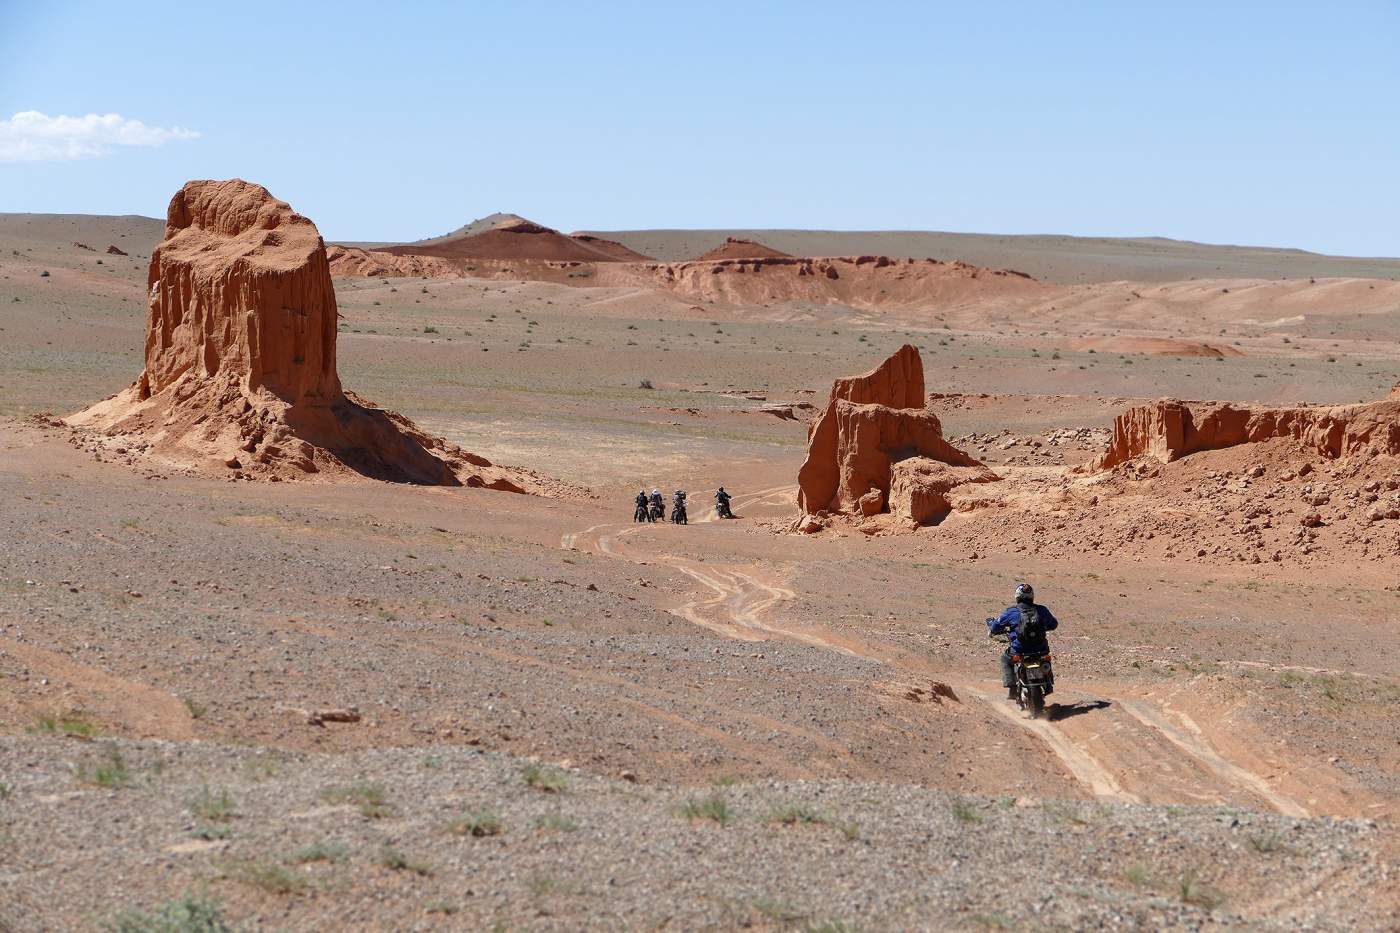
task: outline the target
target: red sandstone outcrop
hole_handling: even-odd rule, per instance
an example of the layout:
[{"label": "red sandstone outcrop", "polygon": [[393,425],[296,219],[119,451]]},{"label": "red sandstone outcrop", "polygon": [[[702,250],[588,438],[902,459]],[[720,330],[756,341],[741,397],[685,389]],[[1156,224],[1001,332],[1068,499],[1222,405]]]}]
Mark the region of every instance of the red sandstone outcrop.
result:
[{"label": "red sandstone outcrop", "polygon": [[378,278],[403,277],[457,278],[467,274],[462,263],[438,257],[410,255],[400,255],[357,247],[330,245],[326,249],[331,275],[336,276]]},{"label": "red sandstone outcrop", "polygon": [[[947,513],[947,493],[958,483],[996,479],[980,462],[950,445],[943,437],[941,424],[935,414],[924,407],[924,383],[921,358],[915,347],[906,344],[869,374],[836,379],[827,406],[809,429],[808,455],[798,474],[798,503],[804,518],[823,513],[870,515],[888,510],[922,525]],[[939,467],[961,468],[956,473]]]},{"label": "red sandstone outcrop", "polygon": [[917,525],[929,524],[947,515],[954,508],[949,497],[954,488],[967,484],[992,482],[999,478],[989,469],[979,464],[974,466],[958,466],[925,457],[911,457],[892,464],[890,486],[887,498],[889,511],[896,517]]},{"label": "red sandstone outcrop", "polygon": [[[898,259],[885,256],[747,258],[681,262],[625,261],[621,256],[565,258],[575,252],[522,246],[533,234],[503,233],[515,239],[501,249],[502,258],[458,255],[452,240],[424,247],[411,245],[386,250],[336,246],[329,247],[333,275],[376,277],[402,276],[463,277],[510,281],[531,280],[578,287],[648,288],[670,292],[687,301],[742,306],[789,302],[843,306],[862,309],[925,309],[954,307],[993,299],[1015,301],[1035,298],[1051,288],[1017,271],[982,268],[957,261]],[[602,247],[597,243],[575,243],[595,253]]]},{"label": "red sandstone outcrop", "polygon": [[1110,469],[1126,461],[1146,455],[1166,463],[1197,452],[1288,437],[1304,449],[1332,459],[1360,454],[1400,454],[1400,399],[1394,391],[1389,398],[1374,403],[1326,407],[1258,408],[1226,403],[1163,401],[1130,409],[1117,417],[1108,449],[1091,465],[1094,470]]},{"label": "red sandstone outcrop", "polygon": [[112,435],[140,435],[153,455],[172,462],[273,479],[351,472],[392,481],[444,485],[482,485],[523,492],[516,476],[423,431],[399,415],[370,407],[342,391],[336,367],[337,306],[324,244],[314,224],[256,184],[235,180],[188,182],[170,201],[164,241],[152,252],[148,277],[148,312],[144,370],[131,388],[66,420]]}]

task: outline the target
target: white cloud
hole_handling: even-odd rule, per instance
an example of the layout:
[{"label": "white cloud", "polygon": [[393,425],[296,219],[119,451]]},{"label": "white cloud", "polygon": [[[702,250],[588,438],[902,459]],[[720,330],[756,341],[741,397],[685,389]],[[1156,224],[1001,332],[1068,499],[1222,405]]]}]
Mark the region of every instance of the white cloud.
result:
[{"label": "white cloud", "polygon": [[0,162],[55,161],[95,158],[109,154],[115,146],[159,146],[173,140],[197,139],[200,133],[177,127],[165,128],[148,126],[138,120],[127,119],[117,114],[88,114],[84,116],[51,116],[35,111],[23,111],[6,120],[0,120]]}]

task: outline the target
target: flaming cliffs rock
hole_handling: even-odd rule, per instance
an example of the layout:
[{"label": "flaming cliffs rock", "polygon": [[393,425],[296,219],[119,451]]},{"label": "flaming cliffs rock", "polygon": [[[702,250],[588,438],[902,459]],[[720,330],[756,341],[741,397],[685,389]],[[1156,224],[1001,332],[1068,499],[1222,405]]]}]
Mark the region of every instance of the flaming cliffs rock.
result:
[{"label": "flaming cliffs rock", "polygon": [[922,361],[917,349],[907,344],[869,373],[835,380],[827,406],[809,429],[808,454],[798,474],[799,529],[816,530],[823,516],[832,513],[869,516],[887,511],[911,524],[926,524],[944,517],[951,508],[947,493],[962,483],[991,481],[998,478],[981,463],[946,442],[938,416],[926,409]]},{"label": "flaming cliffs rock", "polygon": [[1293,439],[1302,449],[1330,458],[1357,456],[1400,455],[1400,386],[1385,400],[1364,404],[1326,407],[1258,408],[1225,403],[1185,402],[1168,399],[1130,409],[1116,418],[1108,449],[1092,464],[1093,469],[1104,470],[1145,455],[1166,463],[1194,453],[1283,438]]},{"label": "flaming cliffs rock", "polygon": [[164,240],[152,253],[149,270],[145,369],[129,389],[66,420],[112,435],[141,435],[151,454],[175,463],[212,467],[241,476],[280,479],[351,472],[383,480],[438,485],[471,485],[523,491],[506,471],[422,431],[402,416],[368,406],[342,390],[336,367],[337,306],[324,244],[314,223],[256,184],[234,180],[188,182],[170,201]]}]

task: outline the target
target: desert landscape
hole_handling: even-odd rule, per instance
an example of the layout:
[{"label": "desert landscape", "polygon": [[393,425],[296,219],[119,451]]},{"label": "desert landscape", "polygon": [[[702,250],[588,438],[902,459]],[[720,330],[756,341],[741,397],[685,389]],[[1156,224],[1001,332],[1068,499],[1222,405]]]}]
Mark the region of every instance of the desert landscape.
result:
[{"label": "desert landscape", "polygon": [[[190,182],[174,193],[166,217],[0,214],[0,489],[4,540],[0,634],[0,929],[970,929],[1394,929],[1400,922],[1400,633],[1392,618],[1400,550],[1400,262],[1169,241],[747,230],[562,231],[504,213],[416,243],[326,243],[291,193],[229,179]],[[1026,580],[1062,622],[1052,639],[1058,683],[1042,719],[1007,700],[983,619],[1001,612]],[[655,488],[690,492],[690,525],[632,522],[632,497]],[[1037,865],[1045,883],[1020,899],[986,882],[1020,865]],[[731,491],[736,520],[717,520],[712,494]]]}]

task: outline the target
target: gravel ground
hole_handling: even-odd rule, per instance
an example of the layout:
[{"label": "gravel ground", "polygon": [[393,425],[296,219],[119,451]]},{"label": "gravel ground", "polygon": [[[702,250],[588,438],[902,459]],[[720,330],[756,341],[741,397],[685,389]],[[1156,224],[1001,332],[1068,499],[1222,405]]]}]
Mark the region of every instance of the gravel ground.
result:
[{"label": "gravel ground", "polygon": [[14,736],[0,739],[3,921],[13,930],[82,929],[193,891],[218,902],[228,921],[251,928],[331,929],[740,927],[813,929],[1148,928],[1198,929],[1207,927],[1392,929],[1400,915],[1379,913],[1366,895],[1391,883],[1397,868],[1377,854],[1382,833],[1372,821],[1289,818],[1217,808],[1166,807],[965,795],[909,786],[843,782],[769,782],[687,789],[606,779],[491,752],[455,747],[384,750],[328,755],[198,744]]}]

